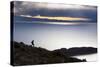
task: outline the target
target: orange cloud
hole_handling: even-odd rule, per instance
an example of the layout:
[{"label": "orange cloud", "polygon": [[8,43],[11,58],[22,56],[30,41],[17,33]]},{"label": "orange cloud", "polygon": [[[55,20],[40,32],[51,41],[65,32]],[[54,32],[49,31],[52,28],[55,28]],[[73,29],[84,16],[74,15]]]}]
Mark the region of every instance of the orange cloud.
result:
[{"label": "orange cloud", "polygon": [[36,16],[24,15],[20,15],[24,17],[35,18],[44,19],[53,20],[57,20],[70,21],[89,21],[91,19],[79,17],[59,17],[61,16],[57,17],[46,16],[42,16],[38,15]]}]

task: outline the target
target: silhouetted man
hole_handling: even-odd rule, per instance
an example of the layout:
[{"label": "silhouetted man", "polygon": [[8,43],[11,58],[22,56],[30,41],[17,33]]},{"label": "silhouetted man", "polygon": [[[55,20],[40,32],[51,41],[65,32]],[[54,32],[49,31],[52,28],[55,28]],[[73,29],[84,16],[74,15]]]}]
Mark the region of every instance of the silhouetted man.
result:
[{"label": "silhouetted man", "polygon": [[83,61],[86,61],[86,59],[83,59]]},{"label": "silhouetted man", "polygon": [[33,47],[34,45],[34,41],[33,39],[31,43],[32,45]]}]

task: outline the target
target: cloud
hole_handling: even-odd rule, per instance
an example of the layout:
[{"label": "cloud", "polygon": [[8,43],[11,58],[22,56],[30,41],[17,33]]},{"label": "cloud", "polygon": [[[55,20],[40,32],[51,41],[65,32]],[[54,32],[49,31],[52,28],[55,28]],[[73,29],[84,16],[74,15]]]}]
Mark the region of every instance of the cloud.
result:
[{"label": "cloud", "polygon": [[14,1],[14,10],[15,8],[14,12],[17,13],[23,11],[21,12],[28,11],[29,11],[33,9],[38,10],[42,9],[53,10],[94,10],[97,8],[95,6],[81,5],[69,4],[55,3],[48,3],[34,2],[20,1]]},{"label": "cloud", "polygon": [[61,16],[57,17],[46,16],[42,16],[38,15],[36,16],[24,15],[19,15],[23,17],[34,18],[45,19],[52,20],[56,20],[69,21],[90,21],[90,19],[86,18],[74,17],[59,17]]},{"label": "cloud", "polygon": [[[13,11],[15,16],[26,15],[31,15],[35,17],[37,17],[41,19],[45,18],[48,19],[55,19],[60,20],[58,19],[63,20],[67,19],[65,20],[69,19],[76,20],[74,19],[78,20],[76,19],[80,20],[78,19],[82,20],[87,21],[85,20],[90,20],[91,18],[91,21],[96,22],[97,20],[97,7],[95,6],[81,5],[69,4],[65,4],[59,3],[61,4],[57,3],[47,3],[35,2],[21,1],[14,1],[14,6]],[[36,16],[38,15],[41,15],[41,17]],[[83,18],[84,17],[86,18]]]}]

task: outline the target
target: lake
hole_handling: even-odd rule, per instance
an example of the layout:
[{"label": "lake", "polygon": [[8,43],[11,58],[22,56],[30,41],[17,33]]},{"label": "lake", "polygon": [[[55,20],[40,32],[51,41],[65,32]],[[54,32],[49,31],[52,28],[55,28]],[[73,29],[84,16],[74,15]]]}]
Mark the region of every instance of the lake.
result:
[{"label": "lake", "polygon": [[97,54],[88,54],[90,55],[86,55],[74,56],[72,57],[75,57],[79,59],[86,59],[88,61],[97,61]]}]

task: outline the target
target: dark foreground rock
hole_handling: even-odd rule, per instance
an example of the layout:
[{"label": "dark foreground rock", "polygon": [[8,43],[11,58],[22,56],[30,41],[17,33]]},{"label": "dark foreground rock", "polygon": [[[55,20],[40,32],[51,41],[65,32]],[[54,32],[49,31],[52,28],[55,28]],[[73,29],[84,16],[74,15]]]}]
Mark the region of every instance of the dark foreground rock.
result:
[{"label": "dark foreground rock", "polygon": [[62,63],[77,62],[86,62],[86,60],[84,59],[80,60],[82,59],[79,59],[72,57],[68,55],[67,54],[65,50],[67,49],[63,48],[60,50],[49,51],[49,50],[39,47],[36,47],[32,46],[34,47],[27,45],[25,45],[25,44],[21,42],[21,43],[16,42],[12,42],[13,48],[11,59],[12,59],[11,64],[15,66],[24,65],[29,65],[44,64],[49,64],[58,63]]}]

